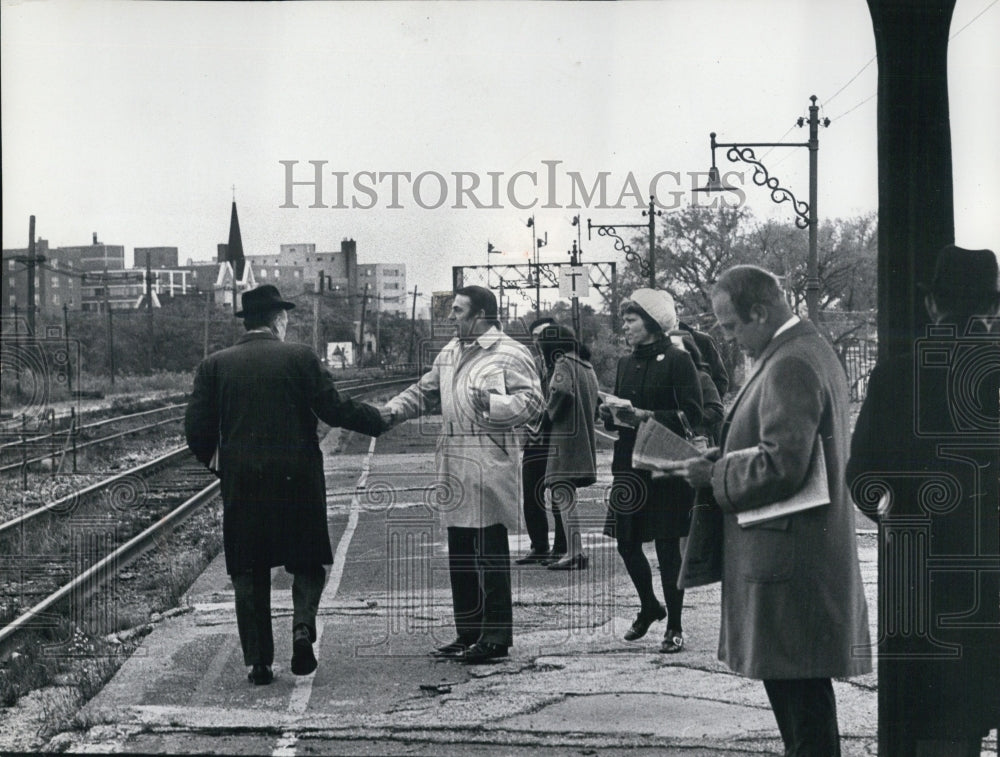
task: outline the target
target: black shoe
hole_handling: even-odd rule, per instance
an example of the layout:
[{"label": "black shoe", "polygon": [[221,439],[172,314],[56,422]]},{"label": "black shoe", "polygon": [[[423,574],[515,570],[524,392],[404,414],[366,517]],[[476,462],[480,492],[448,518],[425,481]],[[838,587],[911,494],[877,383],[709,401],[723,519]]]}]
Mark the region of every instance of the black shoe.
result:
[{"label": "black shoe", "polygon": [[515,560],[515,564],[524,565],[542,563],[551,558],[549,551],[542,551],[532,548],[527,554]]},{"label": "black shoe", "polygon": [[497,662],[508,656],[508,647],[504,645],[496,644],[489,642],[478,642],[467,649],[463,655],[459,658],[461,662],[468,664],[485,664]]},{"label": "black shoe", "polygon": [[255,685],[266,685],[272,683],[274,676],[270,665],[254,664],[248,675],[248,681]]},{"label": "black shoe", "polygon": [[554,562],[547,563],[548,570],[569,570],[586,569],[589,561],[587,556],[583,554],[579,554],[573,557],[564,558]]},{"label": "black shoe", "polygon": [[685,640],[682,632],[668,628],[665,635],[659,651],[662,653],[676,653],[682,651]]},{"label": "black shoe", "polygon": [[633,641],[641,638],[645,636],[651,624],[659,620],[666,618],[666,608],[660,605],[654,610],[649,612],[642,610],[639,612],[636,619],[630,628],[624,635],[625,641]]},{"label": "black shoe", "polygon": [[432,652],[432,656],[444,658],[459,658],[469,649],[470,645],[466,643],[460,638],[456,638],[453,642],[437,648]]},{"label": "black shoe", "polygon": [[301,625],[295,629],[293,636],[293,654],[291,662],[291,670],[294,675],[307,675],[315,671],[317,667],[317,661],[314,655],[308,627]]}]

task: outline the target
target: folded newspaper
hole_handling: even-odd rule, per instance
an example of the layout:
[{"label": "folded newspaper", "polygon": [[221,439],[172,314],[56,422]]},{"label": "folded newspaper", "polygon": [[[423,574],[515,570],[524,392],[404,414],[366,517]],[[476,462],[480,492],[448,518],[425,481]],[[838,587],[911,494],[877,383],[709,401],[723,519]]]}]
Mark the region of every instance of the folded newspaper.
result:
[{"label": "folded newspaper", "polygon": [[662,469],[666,463],[698,457],[702,456],[702,451],[658,421],[651,418],[640,423],[632,456],[633,468],[651,470],[664,476]]},{"label": "folded newspaper", "polygon": [[624,410],[635,410],[630,401],[605,392],[598,392],[603,403],[607,406],[611,413],[613,425],[621,427],[632,428],[634,424],[623,421],[620,414]]},{"label": "folded newspaper", "polygon": [[809,509],[829,504],[830,500],[825,459],[822,440],[818,438],[814,445],[813,457],[810,463],[809,476],[801,488],[791,497],[757,508],[737,513],[737,521],[740,526],[745,528]]}]

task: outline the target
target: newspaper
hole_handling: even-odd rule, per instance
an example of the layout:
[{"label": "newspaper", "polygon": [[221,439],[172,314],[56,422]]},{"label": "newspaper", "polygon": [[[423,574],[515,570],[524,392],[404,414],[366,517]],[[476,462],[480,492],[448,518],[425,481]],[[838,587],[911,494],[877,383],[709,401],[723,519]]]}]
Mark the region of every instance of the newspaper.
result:
[{"label": "newspaper", "polygon": [[666,463],[679,460],[685,460],[702,456],[702,451],[655,419],[650,418],[640,423],[632,456],[632,466],[637,469],[653,470],[656,477],[656,471],[665,476],[661,470]]},{"label": "newspaper", "polygon": [[809,476],[799,491],[790,497],[758,508],[737,513],[737,521],[740,526],[745,528],[809,509],[829,504],[830,500],[825,459],[822,440],[817,438],[814,447],[813,457],[810,463]]},{"label": "newspaper", "polygon": [[622,419],[621,414],[624,410],[634,411],[634,407],[630,401],[605,392],[599,392],[600,398],[610,411],[612,416],[612,421],[615,426],[629,428],[634,428],[633,424]]}]

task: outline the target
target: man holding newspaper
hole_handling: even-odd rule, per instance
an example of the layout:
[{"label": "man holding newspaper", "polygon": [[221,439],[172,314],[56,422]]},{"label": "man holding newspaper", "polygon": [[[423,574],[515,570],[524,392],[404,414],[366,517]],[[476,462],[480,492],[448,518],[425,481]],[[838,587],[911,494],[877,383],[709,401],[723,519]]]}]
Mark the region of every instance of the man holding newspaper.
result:
[{"label": "man holding newspaper", "polygon": [[755,362],[726,417],[719,448],[699,457],[664,464],[663,469],[684,478],[722,509],[721,550],[722,609],[718,657],[737,673],[763,681],[788,755],[840,755],[839,738],[832,678],[858,675],[871,671],[867,611],[858,562],[852,504],[843,479],[850,441],[847,384],[834,352],[812,324],[793,315],[774,276],[763,268],[741,265],[725,271],[715,285],[712,300],[714,313],[727,338],[736,340]]}]

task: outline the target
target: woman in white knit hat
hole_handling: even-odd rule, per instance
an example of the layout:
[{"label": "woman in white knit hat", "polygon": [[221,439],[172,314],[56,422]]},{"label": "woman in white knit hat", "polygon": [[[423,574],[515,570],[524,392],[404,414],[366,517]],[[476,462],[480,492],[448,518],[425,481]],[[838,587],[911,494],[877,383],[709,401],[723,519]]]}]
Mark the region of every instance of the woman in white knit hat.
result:
[{"label": "woman in white knit hat", "polygon": [[[612,462],[613,481],[604,533],[616,538],[618,550],[641,601],[638,616],[624,637],[631,642],[644,636],[653,622],[667,618],[667,630],[659,651],[669,653],[679,652],[685,645],[681,619],[684,592],[676,587],[681,561],[679,540],[687,534],[695,492],[682,480],[673,477],[652,479],[649,471],[633,469],[631,462],[638,423],[651,417],[683,436],[686,424],[697,425],[702,421],[702,395],[697,371],[689,353],[671,342],[668,335],[678,324],[672,297],[666,292],[645,288],[636,290],[621,306],[625,335],[634,352],[618,361],[614,395],[629,400],[636,411],[617,415],[626,426],[614,426],[609,409],[602,405],[600,411],[607,428],[619,431]],[[654,591],[651,569],[643,551],[643,543],[654,540],[666,607],[659,602]]]}]

